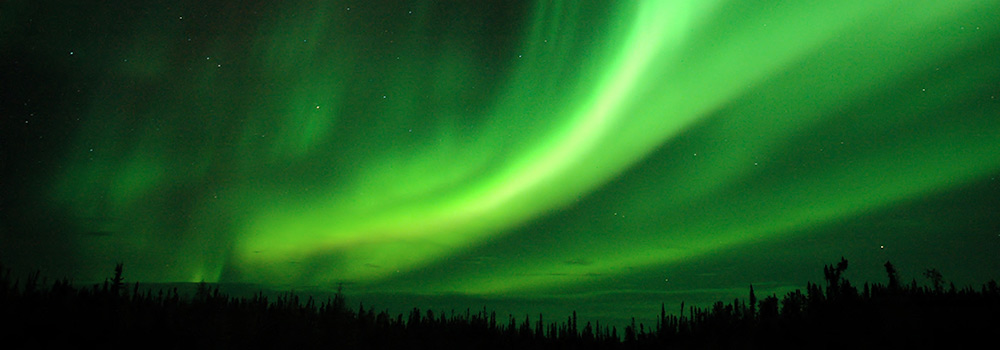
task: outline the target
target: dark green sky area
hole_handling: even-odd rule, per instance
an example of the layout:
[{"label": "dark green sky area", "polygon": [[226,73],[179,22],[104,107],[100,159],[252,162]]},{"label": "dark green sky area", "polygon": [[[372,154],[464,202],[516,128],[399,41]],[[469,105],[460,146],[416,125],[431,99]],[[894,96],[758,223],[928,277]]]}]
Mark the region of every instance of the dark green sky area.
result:
[{"label": "dark green sky area", "polygon": [[0,2],[0,167],[0,262],[21,271],[34,270],[83,282],[103,280],[121,260],[131,281],[247,283],[268,288],[325,291],[343,282],[351,292],[402,307],[477,307],[485,303],[523,313],[579,309],[597,317],[652,316],[659,304],[739,298],[751,282],[760,291],[777,293],[822,279],[822,265],[848,258],[850,280],[884,282],[881,264],[891,259],[906,281],[933,267],[961,287],[997,278],[1000,267],[1000,18],[997,1],[624,1],[607,3],[574,1],[19,1]]}]

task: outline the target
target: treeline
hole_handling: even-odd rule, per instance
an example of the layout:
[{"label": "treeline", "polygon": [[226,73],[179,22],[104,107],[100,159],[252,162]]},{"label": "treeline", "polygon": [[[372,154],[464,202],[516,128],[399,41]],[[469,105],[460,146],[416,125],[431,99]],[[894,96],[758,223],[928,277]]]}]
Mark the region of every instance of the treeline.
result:
[{"label": "treeline", "polygon": [[552,321],[540,314],[536,317],[504,315],[482,309],[447,313],[415,309],[406,314],[393,315],[361,305],[355,310],[348,307],[341,292],[326,300],[302,299],[291,292],[269,298],[261,293],[245,298],[231,297],[202,282],[191,297],[181,297],[176,288],[155,291],[124,283],[122,264],[115,266],[114,275],[102,284],[77,289],[66,278],[47,285],[36,272],[23,279],[13,278],[10,271],[0,268],[0,313],[6,326],[0,326],[0,344],[40,346],[95,346],[159,348],[295,348],[504,349],[715,348],[785,348],[808,349],[859,348],[889,348],[968,345],[986,341],[993,344],[1000,327],[1000,289],[994,280],[977,289],[945,287],[940,273],[933,269],[924,272],[931,285],[901,284],[894,266],[886,262],[888,284],[864,284],[861,291],[842,276],[849,263],[843,259],[837,265],[824,266],[825,287],[809,282],[804,292],[798,289],[783,296],[771,295],[758,299],[751,285],[748,300],[735,299],[730,303],[718,302],[707,308],[680,306],[678,314],[669,314],[663,305],[655,325],[629,324],[622,329],[598,323],[577,324],[577,313]]},{"label": "treeline", "polygon": [[718,301],[708,308],[691,307],[685,310],[682,303],[680,316],[668,315],[662,309],[656,329],[653,333],[638,336],[638,343],[657,346],[666,344],[682,348],[766,348],[823,349],[868,348],[891,349],[940,347],[951,348],[957,346],[996,342],[995,336],[1000,330],[1000,289],[994,279],[977,289],[969,287],[958,289],[952,284],[944,288],[942,275],[935,269],[924,271],[932,285],[920,287],[914,278],[908,285],[902,285],[894,266],[889,261],[884,264],[888,279],[887,285],[865,283],[860,291],[843,277],[849,262],[842,258],[838,264],[824,266],[825,287],[809,282],[804,292],[798,289],[781,296],[771,295],[758,299],[751,285],[747,301],[737,299],[728,304]]}]

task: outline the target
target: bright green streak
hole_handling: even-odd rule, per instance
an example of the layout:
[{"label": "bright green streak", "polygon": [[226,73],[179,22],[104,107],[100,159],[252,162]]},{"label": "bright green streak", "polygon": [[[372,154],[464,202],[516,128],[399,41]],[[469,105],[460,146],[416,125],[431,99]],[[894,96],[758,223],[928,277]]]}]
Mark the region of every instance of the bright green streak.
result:
[{"label": "bright green streak", "polygon": [[[414,290],[480,293],[527,291],[577,284],[588,274],[613,274],[625,268],[647,268],[691,259],[750,241],[776,237],[967,183],[1000,167],[1000,116],[990,94],[979,90],[996,71],[995,64],[975,50],[998,40],[996,1],[839,1],[831,3],[719,1],[643,1],[617,8],[585,7],[574,1],[537,4],[516,47],[500,51],[505,57],[484,58],[476,19],[440,34],[424,8],[389,10],[383,28],[337,4],[294,7],[260,26],[244,48],[222,42],[205,45],[211,53],[188,62],[171,62],[170,53],[147,50],[155,43],[179,41],[182,35],[161,30],[136,36],[133,63],[121,62],[108,74],[108,92],[93,101],[92,119],[53,194],[88,230],[120,232],[105,240],[80,239],[81,260],[134,258],[143,280],[217,280],[227,278],[280,285],[309,285],[353,281],[377,284],[431,266],[568,205],[614,180],[634,184],[614,206],[628,215],[628,226],[570,221],[560,232],[537,232],[567,237],[543,254],[503,252],[517,258],[448,276],[436,276]],[[662,178],[619,177],[646,157],[670,151],[672,143],[684,139],[703,150],[669,164]],[[156,86],[121,92],[115,85],[123,81]],[[950,62],[947,75],[926,76],[936,66]],[[583,266],[561,263],[583,257],[594,262]],[[173,77],[191,67],[194,80]]]}]

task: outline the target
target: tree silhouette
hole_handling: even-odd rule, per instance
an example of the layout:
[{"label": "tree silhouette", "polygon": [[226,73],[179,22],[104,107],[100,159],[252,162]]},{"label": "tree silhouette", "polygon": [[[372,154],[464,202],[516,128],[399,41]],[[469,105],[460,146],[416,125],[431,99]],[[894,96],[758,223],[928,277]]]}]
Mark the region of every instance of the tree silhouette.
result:
[{"label": "tree silhouette", "polygon": [[886,272],[888,276],[888,287],[890,291],[898,291],[900,287],[897,272],[895,268],[891,263],[892,262],[887,261],[884,265]]},{"label": "tree silhouette", "polygon": [[[24,344],[29,341],[42,347],[66,347],[80,343],[119,348],[158,338],[164,348],[425,348],[529,349],[713,348],[802,348],[820,338],[825,349],[863,344],[886,348],[967,347],[989,339],[1000,325],[1000,288],[994,280],[977,289],[969,287],[944,291],[941,275],[935,268],[924,271],[934,288],[900,287],[896,268],[887,261],[885,265],[891,286],[865,283],[865,292],[860,294],[843,275],[847,265],[843,257],[840,264],[825,266],[829,294],[815,283],[807,283],[806,291],[794,290],[779,298],[774,293],[758,301],[755,288],[750,285],[749,304],[737,299],[727,304],[719,300],[706,308],[682,303],[678,315],[669,315],[662,303],[655,327],[648,327],[632,318],[620,338],[616,327],[587,322],[578,330],[579,316],[575,312],[559,322],[546,323],[540,313],[536,324],[526,315],[522,323],[509,313],[507,323],[497,323],[496,312],[483,308],[480,312],[459,314],[413,308],[407,317],[377,311],[359,302],[356,313],[346,307],[341,287],[335,296],[322,303],[309,296],[304,302],[291,291],[271,299],[260,292],[249,298],[232,298],[201,282],[192,296],[181,298],[176,289],[141,292],[137,285],[131,292],[123,290],[122,264],[116,265],[114,277],[105,280],[104,287],[75,288],[65,279],[56,280],[49,289],[37,271],[29,273],[24,281],[13,278],[7,270],[0,275],[0,316],[7,318],[7,326],[0,328],[0,344]],[[43,339],[28,339],[28,335],[41,328],[51,335]]]},{"label": "tree silhouette", "polygon": [[828,284],[827,291],[827,297],[834,298],[841,294],[841,277],[848,266],[848,261],[843,257],[841,257],[841,261],[835,266],[829,265],[824,265],[824,275]]},{"label": "tree silhouette", "polygon": [[122,275],[123,273],[123,263],[120,262],[116,264],[114,271],[114,275],[111,281],[110,288],[110,293],[116,296],[120,294],[121,289],[124,285],[124,279]]},{"label": "tree silhouette", "polygon": [[943,289],[943,277],[941,273],[936,269],[932,268],[933,269],[928,269],[922,274],[932,282],[933,290],[937,293],[941,293]]}]

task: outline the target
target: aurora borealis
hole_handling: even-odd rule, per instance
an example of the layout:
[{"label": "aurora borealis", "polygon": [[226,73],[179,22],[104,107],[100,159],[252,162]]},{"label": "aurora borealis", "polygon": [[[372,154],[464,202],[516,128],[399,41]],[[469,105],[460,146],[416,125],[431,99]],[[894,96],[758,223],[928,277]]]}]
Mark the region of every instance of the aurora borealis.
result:
[{"label": "aurora borealis", "polygon": [[94,4],[11,1],[2,4],[3,100],[4,206],[1,250],[8,264],[42,267],[92,281],[104,278],[115,261],[124,261],[134,281],[252,282],[282,288],[351,286],[417,294],[514,295],[562,292],[726,288],[760,282],[801,283],[822,265],[843,256],[874,265],[857,276],[877,280],[881,260],[918,269],[940,266],[947,276],[971,283],[995,278],[1000,268],[1000,200],[1000,4],[995,1],[658,1],[612,2],[297,1],[232,3],[152,1]]}]

